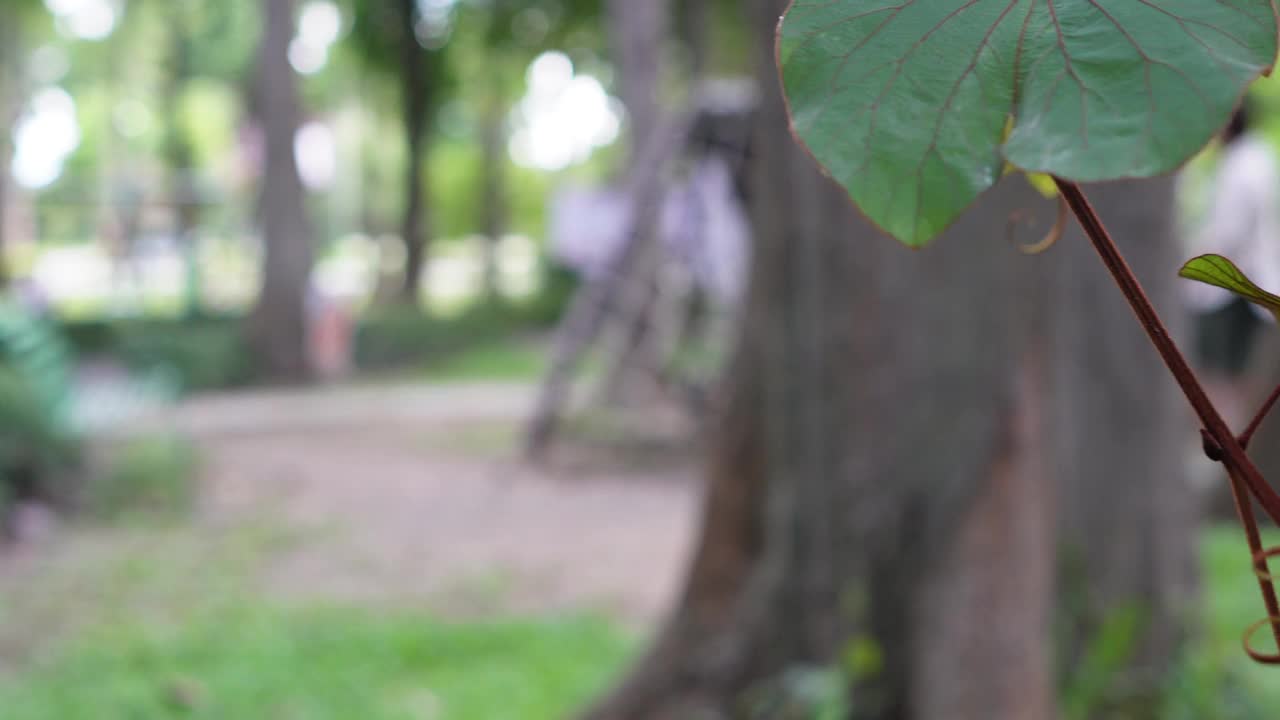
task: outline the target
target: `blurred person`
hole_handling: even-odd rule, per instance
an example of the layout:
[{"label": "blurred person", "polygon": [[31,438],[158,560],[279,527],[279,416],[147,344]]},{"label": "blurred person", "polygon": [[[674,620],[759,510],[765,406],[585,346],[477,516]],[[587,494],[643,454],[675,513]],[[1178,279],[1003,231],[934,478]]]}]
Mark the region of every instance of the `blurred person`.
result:
[{"label": "blurred person", "polygon": [[[1190,234],[1192,255],[1215,253],[1229,258],[1259,286],[1274,291],[1280,289],[1280,214],[1277,207],[1277,193],[1280,189],[1280,168],[1271,145],[1254,129],[1254,112],[1247,101],[1240,106],[1223,132],[1221,154],[1206,191],[1206,204],[1199,227]],[[1248,420],[1248,371],[1260,327],[1273,320],[1266,311],[1226,290],[1199,283],[1182,283],[1187,303],[1194,314],[1195,352],[1209,393],[1233,427]]]},{"label": "blurred person", "polygon": [[313,278],[307,287],[306,305],[308,316],[308,347],[311,367],[317,378],[324,381],[340,380],[351,371],[352,347],[354,325],[352,313],[342,298],[325,290]]}]

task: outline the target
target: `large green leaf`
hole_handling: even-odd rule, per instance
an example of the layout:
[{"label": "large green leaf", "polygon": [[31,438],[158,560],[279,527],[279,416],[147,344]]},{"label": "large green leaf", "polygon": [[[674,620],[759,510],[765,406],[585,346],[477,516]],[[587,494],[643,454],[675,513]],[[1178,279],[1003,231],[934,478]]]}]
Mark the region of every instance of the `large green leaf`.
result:
[{"label": "large green leaf", "polygon": [[873,221],[906,244],[921,245],[935,237],[1001,176],[1005,163],[1082,182],[1149,176],[1172,170],[1197,152],[1221,126],[1251,81],[1270,68],[1276,53],[1276,18],[1271,0],[795,0],[780,26],[778,56],[795,133]]}]

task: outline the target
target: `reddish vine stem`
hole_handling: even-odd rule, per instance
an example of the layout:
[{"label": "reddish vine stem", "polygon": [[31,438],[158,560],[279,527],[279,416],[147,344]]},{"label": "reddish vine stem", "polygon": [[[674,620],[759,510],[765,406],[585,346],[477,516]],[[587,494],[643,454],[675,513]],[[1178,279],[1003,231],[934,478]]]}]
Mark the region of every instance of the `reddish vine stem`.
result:
[{"label": "reddish vine stem", "polygon": [[1204,390],[1196,375],[1174,342],[1139,281],[1078,184],[1055,177],[1055,183],[1154,345],[1214,443],[1231,478],[1232,490],[1249,543],[1257,576],[1277,646],[1280,651],[1280,605],[1267,568],[1266,557],[1253,511],[1250,493],[1257,499],[1273,522],[1280,523],[1280,497],[1267,483]]},{"label": "reddish vine stem", "polygon": [[[1247,541],[1251,551],[1254,570],[1268,613],[1267,623],[1271,628],[1277,644],[1277,651],[1280,652],[1280,625],[1276,624],[1280,616],[1274,583],[1269,571],[1268,555],[1262,543],[1261,536],[1253,511],[1252,500],[1238,473],[1229,471],[1229,480],[1235,508],[1245,530]],[[1259,662],[1273,662],[1278,656],[1269,656],[1255,652],[1251,645],[1251,631],[1244,639],[1246,653]]]},{"label": "reddish vine stem", "polygon": [[1278,385],[1257,412],[1246,429],[1240,436],[1238,440],[1242,448],[1247,450],[1253,436],[1278,401],[1280,401],[1280,385]]}]

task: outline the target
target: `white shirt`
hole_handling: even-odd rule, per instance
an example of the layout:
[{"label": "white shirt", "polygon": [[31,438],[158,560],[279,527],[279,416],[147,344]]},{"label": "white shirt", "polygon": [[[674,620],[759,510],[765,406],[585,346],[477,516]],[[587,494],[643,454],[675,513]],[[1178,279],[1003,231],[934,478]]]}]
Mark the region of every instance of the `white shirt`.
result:
[{"label": "white shirt", "polygon": [[[1280,293],[1280,210],[1277,206],[1280,198],[1280,172],[1274,150],[1263,138],[1251,133],[1224,147],[1209,193],[1209,201],[1203,221],[1191,235],[1193,255],[1217,253],[1230,259],[1261,288]],[[1188,305],[1196,311],[1207,312],[1223,307],[1234,297],[1229,291],[1197,282],[1182,283]],[[1261,317],[1270,318],[1265,310],[1254,307]]]}]

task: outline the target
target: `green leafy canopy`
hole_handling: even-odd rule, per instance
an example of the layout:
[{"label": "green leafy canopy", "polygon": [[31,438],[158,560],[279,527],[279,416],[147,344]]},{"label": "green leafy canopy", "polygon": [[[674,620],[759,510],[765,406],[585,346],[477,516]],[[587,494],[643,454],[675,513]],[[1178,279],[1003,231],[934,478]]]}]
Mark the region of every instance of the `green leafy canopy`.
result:
[{"label": "green leafy canopy", "polygon": [[1271,68],[1278,45],[1273,0],[795,0],[780,25],[778,58],[795,134],[873,222],[906,244],[919,246],[933,239],[1000,178],[1007,165],[1082,182],[1151,176],[1173,170],[1209,142],[1252,81]]}]

